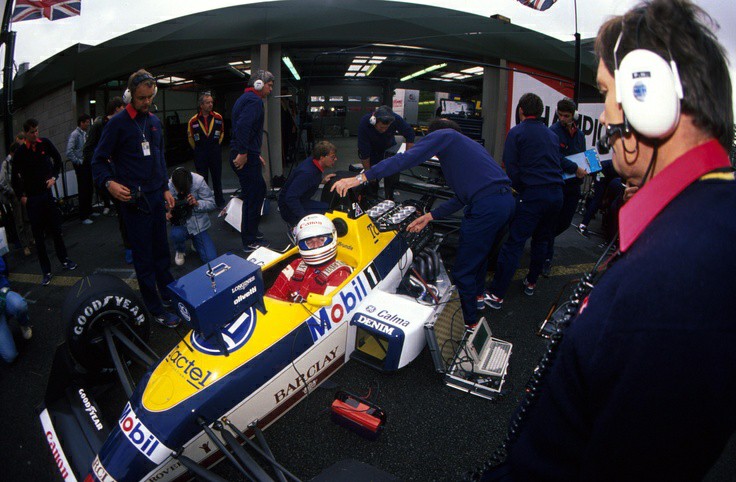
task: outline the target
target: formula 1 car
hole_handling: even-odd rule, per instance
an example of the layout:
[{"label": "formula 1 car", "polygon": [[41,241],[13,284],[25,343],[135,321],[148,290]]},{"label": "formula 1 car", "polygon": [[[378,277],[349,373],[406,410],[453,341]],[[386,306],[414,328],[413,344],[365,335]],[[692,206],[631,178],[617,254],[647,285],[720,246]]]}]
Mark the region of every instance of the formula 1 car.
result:
[{"label": "formula 1 car", "polygon": [[[187,480],[196,475],[205,480],[223,480],[207,469],[226,457],[246,471],[248,479],[270,480],[270,476],[243,451],[244,443],[269,462],[279,479],[296,478],[272,458],[266,444],[256,444],[249,439],[262,440],[261,430],[269,426],[352,358],[384,371],[396,371],[416,358],[425,346],[425,325],[435,320],[453,290],[437,252],[438,240],[429,228],[415,235],[402,229],[419,214],[415,206],[384,201],[366,212],[355,202],[345,211],[328,212],[338,231],[338,259],[354,268],[351,276],[329,295],[310,294],[304,303],[285,302],[264,295],[281,270],[299,254],[296,246],[281,254],[261,247],[246,260],[228,253],[168,285],[178,312],[191,330],[160,360],[145,344],[151,319],[137,295],[122,281],[109,275],[91,275],[73,286],[62,312],[68,325],[66,341],[57,351],[44,403],[38,408],[45,435],[63,480],[108,481],[160,481]],[[96,400],[102,387],[117,375],[130,400],[113,410],[113,423],[109,424]],[[147,367],[137,385],[132,382],[136,361]]]}]

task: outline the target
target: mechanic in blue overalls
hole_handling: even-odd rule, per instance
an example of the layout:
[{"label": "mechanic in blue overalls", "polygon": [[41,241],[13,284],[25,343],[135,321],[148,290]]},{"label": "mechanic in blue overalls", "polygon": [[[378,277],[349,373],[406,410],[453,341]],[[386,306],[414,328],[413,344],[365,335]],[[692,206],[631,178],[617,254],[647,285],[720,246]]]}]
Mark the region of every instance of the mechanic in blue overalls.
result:
[{"label": "mechanic in blue overalls", "polygon": [[[550,130],[555,133],[558,139],[560,152],[562,156],[561,162],[568,165],[572,163],[565,157],[585,151],[585,138],[582,131],[578,127],[576,123],[577,110],[574,101],[568,98],[563,98],[557,104],[557,115],[559,120],[551,126]],[[581,195],[582,178],[587,174],[583,169],[572,166],[576,171],[576,176],[565,179],[563,189],[563,203],[554,230],[554,236],[549,242],[542,272],[542,276],[549,277],[551,270],[552,261],[554,254],[554,239],[561,234],[569,227],[574,216],[577,205]],[[563,164],[563,170],[568,171]]]},{"label": "mechanic in blue overalls", "polygon": [[505,141],[503,158],[507,173],[515,190],[519,193],[516,204],[516,211],[509,230],[509,236],[500,251],[496,271],[488,293],[485,297],[485,303],[493,309],[500,309],[505,295],[519,264],[527,240],[532,236],[530,269],[523,282],[525,295],[533,295],[537,280],[542,270],[548,244],[551,240],[563,199],[562,191],[563,181],[558,138],[539,118],[543,112],[544,106],[540,97],[532,93],[527,93],[520,98],[517,109],[521,122],[510,130]]},{"label": "mechanic in blue overalls", "polygon": [[120,211],[132,247],[134,267],[142,296],[147,308],[157,322],[168,327],[176,327],[180,321],[177,316],[167,311],[164,306],[170,300],[166,287],[174,279],[169,270],[170,254],[166,226],[166,211],[176,204],[168,188],[162,125],[158,118],[149,111],[157,89],[154,78],[149,72],[141,69],[130,76],[124,99],[128,104],[124,110],[113,116],[105,126],[92,159],[93,176],[97,185],[104,185],[113,197],[120,202]]},{"label": "mechanic in blue overalls", "polygon": [[231,166],[238,177],[241,189],[240,196],[242,203],[241,226],[241,238],[244,251],[248,253],[268,244],[258,230],[261,217],[261,212],[266,193],[266,184],[262,174],[262,167],[266,164],[260,154],[263,136],[263,127],[265,114],[263,100],[272,92],[274,77],[270,71],[258,70],[252,74],[248,82],[248,86],[235,103],[232,112],[232,134],[230,156]]},{"label": "mechanic in blue overalls", "polygon": [[411,232],[420,232],[432,220],[446,217],[464,207],[464,215],[460,229],[460,237],[455,264],[451,274],[458,289],[465,325],[472,330],[478,322],[478,299],[482,300],[489,253],[497,234],[510,220],[514,210],[514,202],[511,190],[511,182],[501,168],[481,145],[462,134],[458,125],[449,119],[436,119],[429,126],[429,134],[418,142],[411,150],[388,158],[357,176],[337,181],[332,189],[344,196],[349,189],[371,180],[375,180],[418,165],[436,155],[448,185],[455,191],[454,197],[413,221],[406,229]]},{"label": "mechanic in blue overalls", "polygon": [[[405,138],[407,150],[413,146],[415,138],[413,128],[400,116],[385,106],[380,106],[372,114],[367,114],[361,118],[358,128],[358,155],[364,169],[367,170],[379,163],[385,158],[386,150],[397,144],[394,135],[398,133]],[[398,172],[384,178],[384,191],[386,199],[393,199],[394,186],[398,183],[400,175]],[[378,189],[378,181],[370,183],[369,188],[373,195],[377,195]]]}]

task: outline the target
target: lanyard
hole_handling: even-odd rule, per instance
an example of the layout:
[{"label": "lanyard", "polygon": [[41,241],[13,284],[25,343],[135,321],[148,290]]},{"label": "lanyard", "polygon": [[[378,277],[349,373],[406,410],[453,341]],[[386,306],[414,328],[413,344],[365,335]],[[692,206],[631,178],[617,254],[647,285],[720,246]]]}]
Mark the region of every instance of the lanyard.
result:
[{"label": "lanyard", "polygon": [[141,133],[143,142],[147,142],[145,131],[147,127],[147,115],[144,119],[143,129],[141,129],[141,128],[135,120],[135,119],[131,118],[131,120],[137,128],[140,133]]}]

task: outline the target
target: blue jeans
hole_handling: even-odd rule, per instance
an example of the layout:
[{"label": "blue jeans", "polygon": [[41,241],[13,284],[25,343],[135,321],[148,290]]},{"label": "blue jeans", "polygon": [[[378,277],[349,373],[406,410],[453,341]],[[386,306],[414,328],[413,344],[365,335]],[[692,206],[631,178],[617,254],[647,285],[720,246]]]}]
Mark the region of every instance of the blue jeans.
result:
[{"label": "blue jeans", "polygon": [[207,231],[203,231],[196,235],[192,235],[188,233],[186,226],[172,226],[170,236],[176,252],[185,252],[185,240],[191,239],[196,250],[203,263],[207,263],[217,257],[215,245]]},{"label": "blue jeans", "polygon": [[7,291],[4,310],[0,310],[0,356],[5,362],[10,363],[14,361],[18,354],[11,332],[8,325],[8,317],[14,317],[20,325],[25,326],[29,324],[27,303],[21,295],[12,291]]}]

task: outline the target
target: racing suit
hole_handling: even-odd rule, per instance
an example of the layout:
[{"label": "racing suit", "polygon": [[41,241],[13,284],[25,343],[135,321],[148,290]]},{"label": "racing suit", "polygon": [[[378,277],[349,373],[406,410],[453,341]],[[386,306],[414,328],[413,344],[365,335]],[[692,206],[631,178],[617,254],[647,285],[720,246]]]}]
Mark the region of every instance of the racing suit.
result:
[{"label": "racing suit", "polygon": [[332,260],[318,266],[307,265],[302,259],[296,259],[283,269],[273,285],[267,292],[267,296],[289,302],[300,302],[305,301],[309,294],[313,293],[321,295],[328,294],[340,285],[352,273],[352,268],[339,260]]}]

